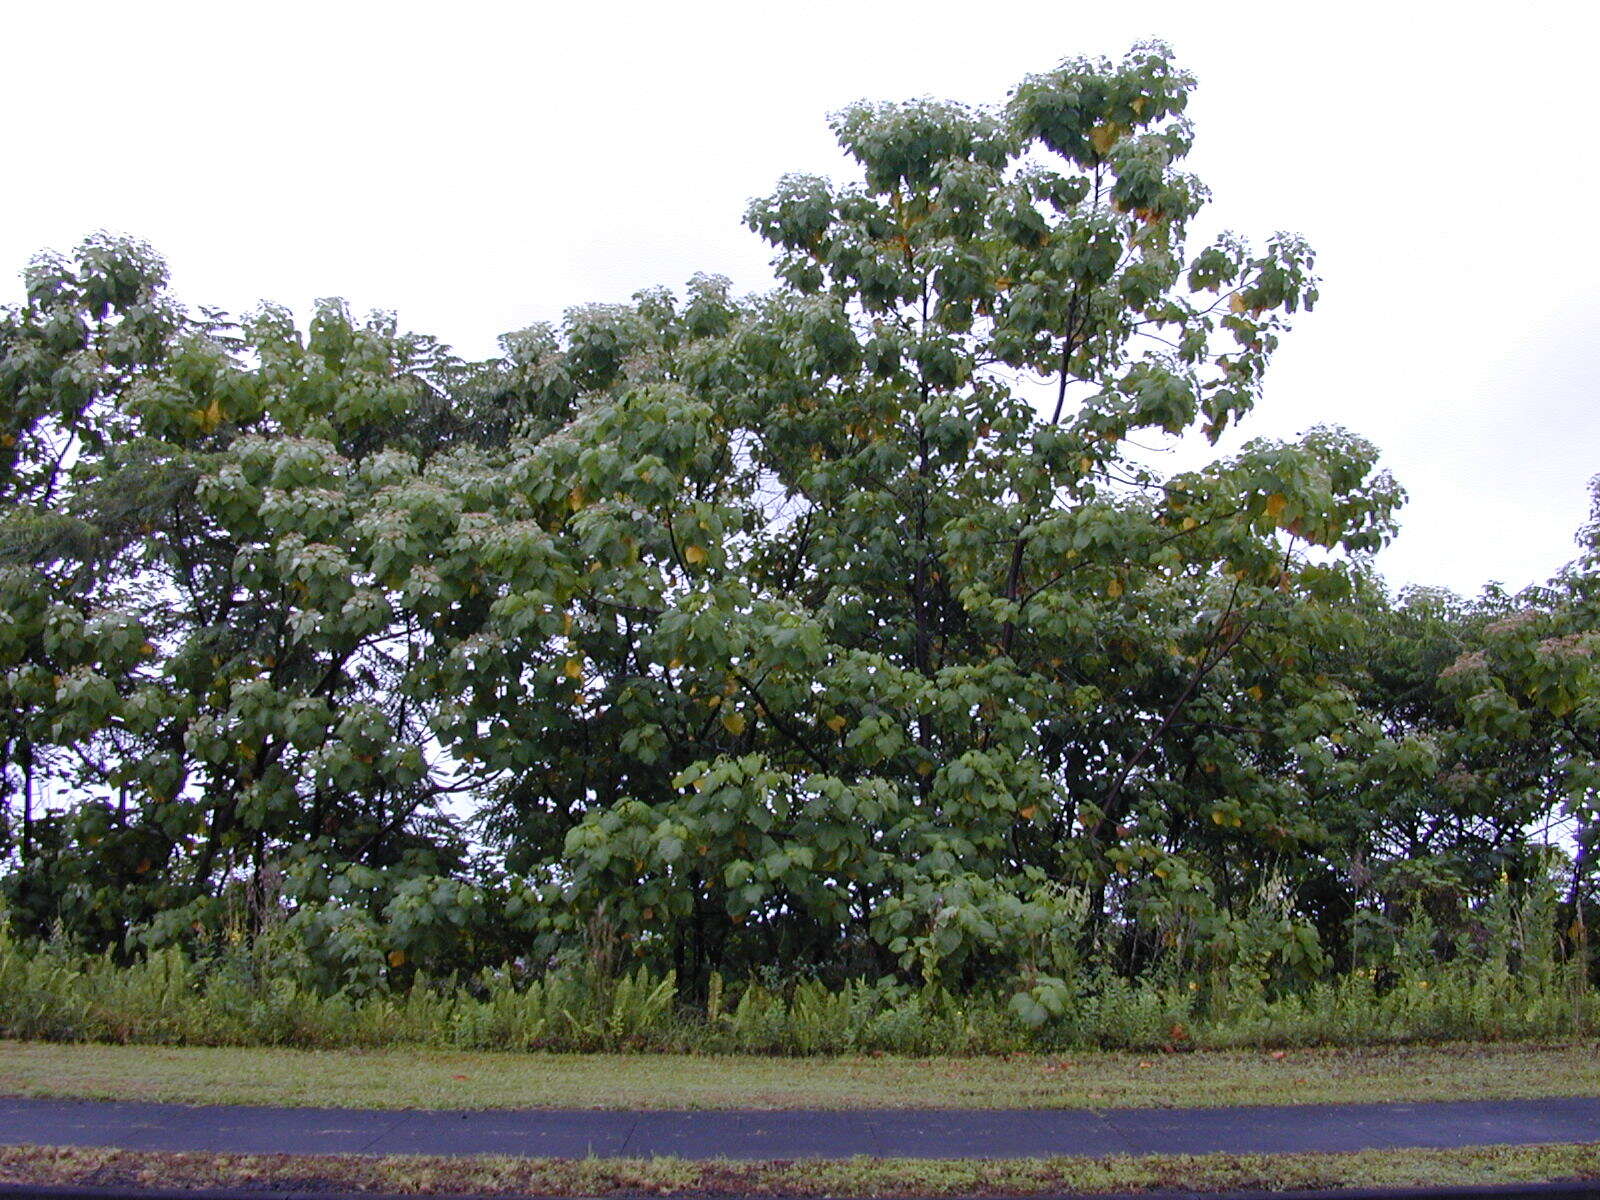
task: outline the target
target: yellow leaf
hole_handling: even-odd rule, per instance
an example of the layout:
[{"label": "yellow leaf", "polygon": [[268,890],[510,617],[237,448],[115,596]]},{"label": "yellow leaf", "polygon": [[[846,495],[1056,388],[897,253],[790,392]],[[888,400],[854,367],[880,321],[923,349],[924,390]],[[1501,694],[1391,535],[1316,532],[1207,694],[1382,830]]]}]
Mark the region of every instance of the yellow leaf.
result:
[{"label": "yellow leaf", "polygon": [[687,562],[692,565],[699,565],[705,562],[707,558],[707,552],[700,546],[691,544],[685,548],[684,557]]},{"label": "yellow leaf", "polygon": [[585,495],[581,486],[573,488],[569,493],[568,502],[570,510],[575,512],[581,508],[585,501]]},{"label": "yellow leaf", "polygon": [[[152,642],[146,641],[140,647],[140,654],[148,656],[156,652]],[[271,666],[270,662],[268,665]]]},{"label": "yellow leaf", "polygon": [[917,764],[916,770],[919,775],[925,777],[932,773],[933,768],[931,763],[924,761]]},{"label": "yellow leaf", "polygon": [[1211,814],[1211,818],[1216,825],[1220,826],[1224,824],[1226,819],[1225,814],[1218,810],[1214,810]]},{"label": "yellow leaf", "polygon": [[1276,521],[1287,505],[1287,498],[1282,493],[1272,493],[1266,500],[1266,514],[1269,520]]},{"label": "yellow leaf", "polygon": [[670,659],[668,665],[669,669],[677,669],[683,667],[683,660],[679,657],[674,656],[674,657]]},{"label": "yellow leaf", "polygon": [[1130,106],[1136,115],[1142,116],[1148,101],[1147,97],[1142,95],[1136,97],[1130,102]]},{"label": "yellow leaf", "polygon": [[1019,810],[1019,815],[1025,820],[1032,821],[1038,811],[1036,805],[1029,805]]},{"label": "yellow leaf", "polygon": [[208,433],[213,432],[220,424],[222,420],[222,414],[219,401],[214,397],[210,404],[204,410],[197,410],[195,417],[202,430]]},{"label": "yellow leaf", "polygon": [[1092,461],[1089,457],[1085,456],[1080,458],[1078,464],[1080,472],[1086,474],[1090,472],[1093,465]]},{"label": "yellow leaf", "polygon": [[645,920],[649,920],[653,918],[653,906],[646,906],[641,912],[641,917]]},{"label": "yellow leaf", "polygon": [[825,723],[833,732],[838,733],[842,731],[847,723],[844,717],[836,714],[828,718]]},{"label": "yellow leaf", "polygon": [[1199,523],[1195,517],[1191,516],[1186,516],[1181,524],[1182,531],[1189,531],[1198,527]]},{"label": "yellow leaf", "polygon": [[746,727],[746,721],[744,715],[740,712],[735,710],[723,714],[721,722],[728,732],[736,736],[742,733]]},{"label": "yellow leaf", "polygon": [[406,953],[402,950],[393,950],[388,955],[388,961],[391,967],[397,968],[403,965],[406,960]]},{"label": "yellow leaf", "polygon": [[1241,294],[1236,293],[1230,297],[1229,307],[1231,312],[1236,313],[1241,313],[1246,310],[1247,305]]},{"label": "yellow leaf", "polygon": [[563,672],[568,678],[577,679],[582,676],[583,668],[582,659],[577,657],[568,657],[563,664]]},{"label": "yellow leaf", "polygon": [[1264,693],[1262,688],[1256,684],[1247,689],[1247,694],[1253,699],[1257,701],[1263,699]]},{"label": "yellow leaf", "polygon": [[563,635],[565,636],[570,635],[573,627],[573,620],[570,613],[563,613],[562,619]]},{"label": "yellow leaf", "polygon": [[1118,598],[1124,593],[1124,586],[1120,577],[1113,577],[1106,589],[1108,595],[1112,598]]},{"label": "yellow leaf", "polygon": [[1105,123],[1095,127],[1091,132],[1090,139],[1098,155],[1105,155],[1120,136],[1121,128],[1113,123]]}]

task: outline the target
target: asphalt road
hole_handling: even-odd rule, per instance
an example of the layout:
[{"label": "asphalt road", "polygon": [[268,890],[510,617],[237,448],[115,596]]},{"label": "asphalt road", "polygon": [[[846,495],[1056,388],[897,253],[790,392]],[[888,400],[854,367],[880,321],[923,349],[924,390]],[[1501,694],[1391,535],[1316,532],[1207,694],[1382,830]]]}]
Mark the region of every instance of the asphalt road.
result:
[{"label": "asphalt road", "polygon": [[1215,1108],[1074,1110],[686,1111],[625,1112],[578,1110],[391,1111],[227,1106],[201,1107],[162,1104],[0,1098],[0,1144],[107,1146],[144,1150],[261,1153],[390,1154],[728,1158],[752,1160],[865,1155],[930,1158],[1231,1152],[1254,1153],[1600,1141],[1600,1098]]}]

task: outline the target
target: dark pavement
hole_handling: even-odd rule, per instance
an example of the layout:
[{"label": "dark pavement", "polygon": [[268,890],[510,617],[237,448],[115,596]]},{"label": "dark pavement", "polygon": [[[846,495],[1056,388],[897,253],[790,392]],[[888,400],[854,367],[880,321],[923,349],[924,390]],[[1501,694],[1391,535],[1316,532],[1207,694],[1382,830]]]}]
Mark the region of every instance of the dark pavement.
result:
[{"label": "dark pavement", "polygon": [[839,1111],[558,1111],[544,1110],[395,1111],[183,1105],[0,1098],[0,1144],[108,1146],[142,1150],[283,1153],[652,1157],[779,1159],[864,1155],[931,1158],[1231,1152],[1350,1151],[1364,1149],[1600,1141],[1600,1098],[1191,1109]]}]

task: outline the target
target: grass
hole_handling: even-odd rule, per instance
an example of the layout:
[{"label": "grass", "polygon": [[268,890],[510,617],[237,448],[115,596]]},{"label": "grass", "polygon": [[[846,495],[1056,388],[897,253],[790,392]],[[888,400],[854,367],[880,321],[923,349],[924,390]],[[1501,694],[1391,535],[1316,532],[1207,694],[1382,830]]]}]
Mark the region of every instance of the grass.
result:
[{"label": "grass", "polygon": [[731,1161],[320,1156],[165,1153],[94,1148],[0,1147],[0,1183],[29,1185],[156,1186],[165,1188],[242,1187],[278,1192],[297,1190],[371,1191],[377,1193],[576,1196],[643,1195],[702,1197],[740,1196],[941,1197],[1190,1190],[1197,1191],[1472,1185],[1600,1178],[1600,1143],[1573,1145],[1370,1151],[1344,1154],[1228,1155],[978,1160],[845,1159],[746,1163]]},{"label": "grass", "polygon": [[1184,1107],[1205,1105],[1517,1098],[1600,1094],[1600,1043],[1533,1044],[1517,1043],[1266,1051],[1205,1051],[1149,1055],[1090,1051],[1065,1057],[1026,1055],[986,1058],[782,1058],[749,1056],[595,1055],[424,1050],[312,1051],[279,1048],[165,1047],[0,1041],[0,1094],[35,1097],[381,1108],[458,1108],[755,1109]]}]

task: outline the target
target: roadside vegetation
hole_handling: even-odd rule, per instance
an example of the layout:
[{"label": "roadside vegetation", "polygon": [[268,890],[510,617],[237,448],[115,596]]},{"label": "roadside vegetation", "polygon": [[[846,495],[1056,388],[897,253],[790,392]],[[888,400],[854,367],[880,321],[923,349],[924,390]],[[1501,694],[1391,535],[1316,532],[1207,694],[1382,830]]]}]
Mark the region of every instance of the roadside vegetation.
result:
[{"label": "roadside vegetation", "polygon": [[[857,103],[831,118],[853,179],[786,176],[746,217],[774,254],[775,288],[746,297],[709,275],[507,335],[496,358],[468,363],[431,338],[327,300],[304,327],[278,306],[236,316],[179,304],[152,249],[108,234],[34,261],[0,328],[0,1037],[161,1044],[914,1055],[1592,1037],[1597,1031],[1592,928],[1600,807],[1600,518],[1579,529],[1575,561],[1545,587],[1473,597],[1385,587],[1370,558],[1396,532],[1403,493],[1368,440],[1328,424],[1284,440],[1227,441],[1261,403],[1274,350],[1320,294],[1312,249],[1296,236],[1191,238],[1211,197],[1189,173],[1191,76],[1152,43],[1116,61],[1074,59],[1024,79],[1000,104]],[[1152,466],[1180,438],[1197,451],[1190,471]],[[1335,368],[1364,386],[1359,348]]]},{"label": "roadside vegetation", "polygon": [[[299,980],[270,937],[236,938],[229,949],[198,962],[172,946],[122,964],[109,953],[87,954],[62,941],[20,942],[0,928],[0,1037],[77,1042],[324,1048],[428,1047],[453,1049],[805,1055],[972,1055],[1105,1049],[1148,1051],[1586,1038],[1600,1031],[1600,1000],[1581,963],[1563,959],[1553,930],[1553,894],[1522,903],[1506,888],[1475,914],[1475,940],[1462,939],[1449,962],[1436,955],[1437,931],[1427,925],[1372,965],[1289,989],[1273,989],[1267,976],[1235,971],[1199,980],[1157,971],[1132,980],[1116,971],[1108,953],[1097,967],[1051,983],[1051,1020],[1028,1020],[1007,989],[905,983],[892,978],[831,986],[816,979],[767,984],[753,978],[727,984],[716,974],[701,1001],[646,966],[620,974],[591,965],[535,973],[511,965],[466,979],[413,977],[403,989],[324,992]],[[1250,943],[1234,943],[1249,960]]]},{"label": "roadside vegetation", "polygon": [[252,1048],[164,1048],[0,1042],[0,1095],[182,1103],[418,1109],[476,1108],[683,1109],[1103,1108],[1422,1101],[1595,1095],[1600,1088],[1600,1047],[1592,1042],[1557,1045],[1456,1045],[1352,1050],[1202,1051],[1180,1054],[1095,1052],[974,1058],[826,1057],[797,1060],[767,1056],[579,1055],[416,1050],[316,1051]]},{"label": "roadside vegetation", "polygon": [[0,1147],[0,1184],[181,1188],[213,1187],[447,1195],[633,1196],[734,1197],[742,1196],[931,1197],[1014,1196],[1035,1194],[1314,1189],[1341,1187],[1460,1186],[1600,1178],[1600,1144],[1428,1150],[1395,1150],[1334,1154],[1225,1155],[985,1160],[855,1159],[758,1162],[659,1159],[651,1160],[240,1155],[46,1147]]}]

